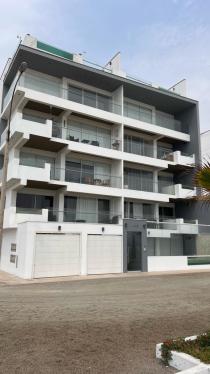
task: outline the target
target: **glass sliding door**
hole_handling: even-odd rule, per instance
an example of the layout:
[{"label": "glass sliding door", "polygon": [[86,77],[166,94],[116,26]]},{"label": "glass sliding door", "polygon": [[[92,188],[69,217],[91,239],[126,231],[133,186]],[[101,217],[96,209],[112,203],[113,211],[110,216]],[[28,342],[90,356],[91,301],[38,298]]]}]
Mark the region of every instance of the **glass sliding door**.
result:
[{"label": "glass sliding door", "polygon": [[110,201],[106,199],[98,199],[98,223],[110,223]]},{"label": "glass sliding door", "polygon": [[81,162],[76,160],[74,161],[66,161],[65,178],[66,181],[76,183],[81,183]]},{"label": "glass sliding door", "polygon": [[76,221],[76,217],[77,201],[77,197],[67,196],[65,196],[64,199],[64,218],[63,216],[64,222],[74,222]]}]

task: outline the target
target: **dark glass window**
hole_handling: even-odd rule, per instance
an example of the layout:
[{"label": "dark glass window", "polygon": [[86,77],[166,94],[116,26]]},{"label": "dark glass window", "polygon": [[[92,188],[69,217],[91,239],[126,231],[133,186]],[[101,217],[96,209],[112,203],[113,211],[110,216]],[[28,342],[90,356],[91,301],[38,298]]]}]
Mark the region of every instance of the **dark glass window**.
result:
[{"label": "dark glass window", "polygon": [[30,209],[46,209],[53,208],[53,197],[51,196],[38,195],[30,194],[18,193],[17,195],[16,204],[17,208]]},{"label": "dark glass window", "polygon": [[99,199],[98,202],[98,222],[101,223],[110,223],[110,201],[105,199]]},{"label": "dark glass window", "polygon": [[67,196],[65,196],[64,199],[64,222],[75,222],[76,220],[76,213],[77,201],[77,197]]},{"label": "dark glass window", "polygon": [[95,93],[91,91],[84,90],[84,104],[89,106],[96,107],[96,93]]},{"label": "dark glass window", "polygon": [[75,102],[82,103],[82,89],[74,86],[69,86],[68,91],[68,99]]}]

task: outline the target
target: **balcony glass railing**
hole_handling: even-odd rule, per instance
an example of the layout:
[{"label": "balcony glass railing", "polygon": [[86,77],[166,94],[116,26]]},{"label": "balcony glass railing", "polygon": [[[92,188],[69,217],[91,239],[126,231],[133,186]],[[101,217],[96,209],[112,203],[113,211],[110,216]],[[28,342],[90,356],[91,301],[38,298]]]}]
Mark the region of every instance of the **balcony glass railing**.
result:
[{"label": "balcony glass railing", "polygon": [[129,153],[134,154],[150,157],[154,157],[154,149],[152,144],[142,144],[142,142],[126,139],[124,139],[124,151]]},{"label": "balcony glass railing", "polygon": [[84,184],[94,185],[106,187],[121,188],[121,177],[114,176],[107,174],[103,174],[95,172],[88,172],[83,170],[79,170],[68,168],[64,169],[51,167],[51,179],[54,180],[58,180],[75,183]]},{"label": "balcony glass railing", "polygon": [[162,220],[164,221],[152,220],[148,220],[147,223],[147,228],[149,229],[168,230],[177,230],[180,228],[189,228],[189,225],[197,225],[197,222],[194,220],[185,220],[184,222],[180,223],[176,221],[176,218],[169,218],[167,219]]},{"label": "balcony glass railing", "polygon": [[26,208],[16,207],[16,213],[25,214],[32,214],[41,215],[42,213],[42,209],[32,208]]},{"label": "balcony glass railing", "polygon": [[181,121],[177,120],[171,116],[168,115],[161,112],[156,112],[155,119],[155,124],[162,127],[166,127],[165,128],[177,131],[185,132],[185,131],[182,127]]},{"label": "balcony glass railing", "polygon": [[153,192],[165,194],[174,195],[175,193],[175,189],[174,185],[166,182],[158,181],[160,182],[155,182],[150,179],[135,177],[124,176],[124,188],[126,189],[130,189],[140,191]]},{"label": "balcony glass railing", "polygon": [[169,161],[173,161],[173,150],[171,150],[171,149],[158,146],[157,151],[157,158],[160,159],[161,159]]},{"label": "balcony glass railing", "polygon": [[84,212],[73,210],[66,210],[62,211],[54,210],[49,210],[48,213],[48,220],[51,221],[58,221],[78,223],[95,223],[118,224],[119,222],[120,216],[118,213],[114,212],[105,211],[91,212],[86,211]]},{"label": "balcony glass railing", "polygon": [[22,117],[24,121],[25,120],[39,123],[44,124],[46,123],[46,118],[44,118],[38,115],[34,115],[23,113]]},{"label": "balcony glass railing", "polygon": [[183,132],[187,132],[182,127],[182,126],[181,122],[171,117],[158,112],[156,112],[154,118],[152,115],[152,111],[149,109],[136,105],[131,105],[124,103],[124,116],[130,118],[137,119],[137,120],[153,124],[162,127],[173,130]]},{"label": "balcony glass railing", "polygon": [[[102,95],[96,92],[86,90],[82,88],[70,86],[68,88],[64,88],[61,86],[61,82],[51,80],[44,77],[42,78],[27,74],[24,74],[21,78],[18,85],[23,87],[28,88],[44,93],[69,100],[78,103],[96,108],[105,111],[111,112],[117,114],[121,114],[122,110],[122,106],[118,103],[113,100],[111,96]],[[4,107],[8,102],[11,96],[10,89],[4,100]]]},{"label": "balcony glass railing", "polygon": [[112,138],[111,135],[94,134],[94,131],[90,131],[84,130],[80,128],[76,129],[72,129],[68,127],[65,127],[57,123],[53,123],[52,132],[52,136],[55,137],[81,143],[110,149],[119,150],[120,146],[120,142],[117,138]]}]

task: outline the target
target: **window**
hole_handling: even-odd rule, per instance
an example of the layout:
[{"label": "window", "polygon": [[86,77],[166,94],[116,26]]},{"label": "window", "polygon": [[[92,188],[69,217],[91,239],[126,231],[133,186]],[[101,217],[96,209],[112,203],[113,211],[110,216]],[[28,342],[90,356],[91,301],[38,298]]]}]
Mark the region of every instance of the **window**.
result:
[{"label": "window", "polygon": [[125,168],[124,173],[124,188],[126,188],[143,191],[150,191],[152,192],[154,190],[153,185],[153,173],[149,171],[139,170],[127,168]]},{"label": "window", "polygon": [[64,199],[64,222],[75,222],[76,220],[76,213],[77,201],[77,197],[67,196],[65,196]]},{"label": "window", "polygon": [[69,85],[68,92],[68,99],[75,102],[82,103],[82,90],[81,88]]},{"label": "window", "polygon": [[143,204],[143,218],[149,220],[153,220],[154,218],[154,206],[150,204]]},{"label": "window", "polygon": [[111,101],[110,97],[104,95],[98,94],[98,108],[102,110],[109,111],[110,111],[110,107]]},{"label": "window", "polygon": [[16,252],[16,243],[11,243],[11,252]]},{"label": "window", "polygon": [[124,115],[128,117],[150,123],[152,123],[152,109],[148,108],[138,104],[134,104],[129,102],[124,101]]},{"label": "window", "polygon": [[84,104],[92,107],[96,107],[96,93],[91,91],[84,90]]},{"label": "window", "polygon": [[76,160],[72,161],[66,161],[65,179],[66,181],[70,181],[76,183],[80,183],[81,181],[81,164],[80,160]]},{"label": "window", "polygon": [[159,219],[162,220],[170,218],[174,218],[174,208],[172,207],[168,207],[160,206],[159,209]]},{"label": "window", "polygon": [[48,209],[53,208],[53,197],[51,196],[38,195],[30,194],[19,193],[17,194],[16,205],[18,211],[25,210],[30,210],[37,209],[35,210]]},{"label": "window", "polygon": [[109,200],[103,199],[99,199],[98,202],[98,222],[101,223],[110,223],[110,209]]}]

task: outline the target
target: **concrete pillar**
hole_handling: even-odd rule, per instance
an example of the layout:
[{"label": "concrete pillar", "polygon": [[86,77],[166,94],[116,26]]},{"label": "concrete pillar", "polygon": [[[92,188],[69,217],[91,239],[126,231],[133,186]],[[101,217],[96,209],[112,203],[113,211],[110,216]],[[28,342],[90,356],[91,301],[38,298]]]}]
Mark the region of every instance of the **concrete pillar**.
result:
[{"label": "concrete pillar", "polygon": [[157,203],[155,203],[154,208],[154,217],[158,222],[159,220],[159,204]]},{"label": "concrete pillar", "polygon": [[153,157],[156,158],[157,158],[157,140],[153,140]]},{"label": "concrete pillar", "polygon": [[158,194],[158,172],[156,169],[153,174],[154,188],[154,192],[157,192]]},{"label": "concrete pillar", "polygon": [[58,220],[58,222],[63,222],[64,205],[64,193],[59,191],[56,193],[55,200],[54,208],[56,216],[56,217]]}]

